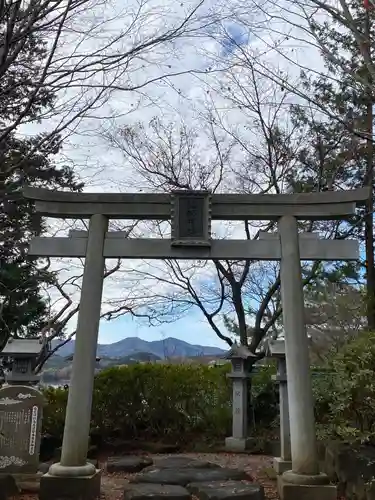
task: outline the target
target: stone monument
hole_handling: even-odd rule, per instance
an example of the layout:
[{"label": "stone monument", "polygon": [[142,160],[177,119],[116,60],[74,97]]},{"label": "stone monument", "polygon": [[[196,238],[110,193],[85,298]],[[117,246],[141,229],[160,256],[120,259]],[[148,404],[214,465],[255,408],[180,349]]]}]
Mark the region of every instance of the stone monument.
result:
[{"label": "stone monument", "polygon": [[10,337],[0,355],[3,361],[6,383],[0,391],[0,474],[12,475],[21,491],[27,485],[33,484],[33,488],[37,487],[40,476],[38,472],[44,398],[41,392],[33,387],[41,378],[34,372],[38,359],[48,351],[48,344],[44,338],[16,338]]},{"label": "stone monument", "polygon": [[0,390],[0,474],[13,474],[17,482],[28,475],[34,475],[38,473],[42,417],[44,400],[43,395],[37,390],[30,386],[23,386],[9,385]]},{"label": "stone monument", "polygon": [[292,469],[290,433],[289,410],[288,395],[285,350],[285,341],[280,339],[275,340],[270,340],[268,344],[269,355],[277,360],[277,374],[273,376],[274,380],[279,386],[280,429],[280,457],[274,457],[274,470],[279,474]]}]

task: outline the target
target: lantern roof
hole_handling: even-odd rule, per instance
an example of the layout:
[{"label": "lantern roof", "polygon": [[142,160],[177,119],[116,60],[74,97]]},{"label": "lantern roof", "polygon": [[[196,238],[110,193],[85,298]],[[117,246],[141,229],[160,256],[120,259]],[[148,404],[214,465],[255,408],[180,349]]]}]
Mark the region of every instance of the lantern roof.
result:
[{"label": "lantern roof", "polygon": [[257,357],[257,355],[251,352],[249,348],[246,346],[242,344],[235,344],[234,343],[226,354],[226,359],[233,359],[237,358],[245,360],[252,358]]},{"label": "lantern roof", "polygon": [[45,339],[41,338],[18,338],[10,337],[2,351],[0,353],[0,357],[11,356],[32,357],[36,357],[45,349],[46,345]]}]

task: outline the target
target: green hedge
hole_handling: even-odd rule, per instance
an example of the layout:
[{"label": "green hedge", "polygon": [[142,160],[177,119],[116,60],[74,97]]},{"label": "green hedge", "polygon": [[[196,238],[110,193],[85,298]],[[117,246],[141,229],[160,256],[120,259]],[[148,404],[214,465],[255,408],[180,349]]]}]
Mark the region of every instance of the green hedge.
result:
[{"label": "green hedge", "polygon": [[[231,424],[231,383],[226,376],[229,370],[229,365],[213,368],[197,365],[138,364],[129,366],[113,367],[102,371],[96,376],[93,397],[92,422],[92,431],[109,441],[113,436],[125,439],[171,439],[179,441],[188,441],[192,435],[199,435],[208,440],[225,437],[230,434]],[[268,427],[272,424],[277,425],[277,395],[271,376],[275,370],[273,366],[261,369],[253,378],[252,397],[253,410],[250,415],[251,421],[254,417],[257,428]],[[67,390],[48,388],[45,392],[47,403],[44,414],[43,423],[44,432],[59,438],[62,436],[67,398]]]},{"label": "green hedge", "polygon": [[230,420],[230,413],[228,403],[228,385],[224,371],[201,366],[144,364],[127,367],[113,368],[103,371],[96,377],[93,410],[93,426],[104,436],[110,436],[114,433],[135,438],[148,436],[153,437],[177,436],[182,433],[187,434],[204,432],[211,436],[226,433]]},{"label": "green hedge", "polygon": [[42,391],[46,400],[46,404],[43,410],[42,430],[44,434],[48,434],[58,439],[62,438],[64,426],[66,406],[67,403],[68,391],[61,388],[48,387]]},{"label": "green hedge", "polygon": [[[189,434],[205,433],[209,437],[227,434],[230,425],[229,382],[226,377],[227,368],[210,368],[202,366],[176,365],[139,364],[130,366],[114,367],[102,371],[95,377],[91,429],[107,440],[114,436],[126,439],[179,437],[185,435],[187,439]],[[67,399],[67,390],[48,388],[45,392],[47,403],[44,413],[43,424],[44,432],[56,437],[62,437]]]},{"label": "green hedge", "polygon": [[[188,441],[194,434],[206,439],[221,439],[230,433],[231,421],[231,384],[226,376],[230,365],[212,368],[196,365],[140,364],[129,366],[110,368],[97,375],[93,396],[92,429],[108,440],[115,436],[125,439],[172,439],[179,442]],[[313,388],[315,400],[315,414],[320,438],[357,438],[375,441],[375,333],[364,333],[346,344],[340,351],[332,354],[326,367],[313,369]],[[249,419],[256,428],[257,435],[271,432],[278,436],[278,394],[271,377],[276,367],[272,365],[261,369],[252,379],[252,409]],[[62,437],[68,391],[48,388],[45,392],[47,402],[43,420],[44,432],[58,438]]]}]

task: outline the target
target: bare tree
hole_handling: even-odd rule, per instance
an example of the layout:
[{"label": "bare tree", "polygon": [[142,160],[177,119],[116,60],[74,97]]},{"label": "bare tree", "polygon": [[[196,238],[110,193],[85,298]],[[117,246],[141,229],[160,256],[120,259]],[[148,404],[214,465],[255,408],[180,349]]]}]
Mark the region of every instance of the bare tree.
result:
[{"label": "bare tree", "polygon": [[[1,39],[0,58],[0,203],[5,214],[11,204],[7,198],[20,198],[22,183],[30,181],[34,158],[46,158],[51,152],[58,153],[62,141],[79,130],[84,119],[95,120],[104,118],[111,99],[116,95],[126,92],[135,94],[132,104],[137,104],[137,100],[147,85],[195,69],[178,66],[178,59],[181,47],[178,43],[179,38],[186,43],[195,37],[204,36],[204,31],[218,18],[209,16],[208,10],[203,10],[203,1],[165,6],[169,15],[163,16],[163,7],[155,5],[152,0],[144,0],[128,3],[125,8],[116,1],[86,0],[33,0],[26,2],[15,0],[0,1],[0,35]],[[14,146],[14,136],[25,132],[34,136],[28,147]],[[6,331],[2,316],[4,304],[17,292],[8,288],[0,301],[0,320]],[[10,196],[8,184],[15,184],[13,176],[18,176],[19,185]],[[40,182],[47,181],[42,172]],[[120,110],[120,114],[126,114],[127,110]],[[10,143],[14,147],[9,155]],[[75,189],[83,188],[76,183]],[[30,159],[31,166],[25,167]],[[62,173],[65,168],[60,162]]]},{"label": "bare tree", "polygon": [[[310,107],[317,118],[331,130],[333,125],[352,138],[352,146],[345,152],[356,156],[357,163],[351,167],[352,177],[351,187],[364,186],[371,187],[362,223],[366,251],[367,315],[368,328],[375,329],[375,272],[373,222],[374,201],[373,197],[374,133],[373,107],[375,101],[373,87],[375,71],[374,46],[374,13],[372,1],[350,2],[343,0],[335,2],[288,0],[281,2],[270,1],[263,5],[255,0],[250,8],[263,12],[264,28],[262,33],[258,32],[257,43],[247,44],[223,29],[220,34],[232,48],[231,59],[237,70],[247,74],[254,72],[271,80],[294,97],[294,104]],[[247,13],[237,18],[237,23],[244,30],[249,26]]]},{"label": "bare tree", "polygon": [[[36,364],[36,372],[41,371],[49,358],[55,354],[75,336],[76,331],[72,324],[78,315],[80,306],[80,301],[81,283],[83,275],[82,271],[84,264],[82,259],[75,259],[67,263],[61,260],[58,264],[46,258],[46,264],[45,269],[52,268],[56,277],[52,284],[45,288],[45,297],[48,302],[50,311],[49,318],[46,323],[40,334],[43,337],[50,343],[51,348],[48,352],[43,354]],[[119,258],[117,261],[106,261],[106,268],[104,274],[105,285],[120,271],[122,262]],[[140,300],[136,302],[127,301],[127,306],[122,308],[122,314],[129,314],[135,316],[143,317],[142,311],[139,311],[141,305],[143,305]],[[105,320],[109,320],[116,311],[108,301],[104,301],[102,308],[101,319]],[[137,222],[129,225],[126,230],[129,236],[137,225]],[[126,229],[122,226],[122,230]]]},{"label": "bare tree", "polygon": [[[66,328],[70,321],[76,316],[79,311],[79,302],[76,304],[72,297],[65,288],[71,286],[75,288],[80,289],[78,282],[82,279],[82,274],[77,276],[72,275],[62,283],[54,282],[54,289],[61,295],[57,299],[53,300],[50,306],[51,311],[51,315],[45,326],[41,332],[41,336],[45,337],[50,342],[59,339],[60,341],[55,345],[45,354],[39,359],[36,365],[36,372],[40,371],[48,359],[73,338],[76,332],[75,330],[66,334]],[[116,265],[105,271],[104,278],[106,279],[120,269],[121,260],[118,260]],[[105,316],[104,312],[101,317]],[[60,305],[62,301],[64,305]]]},{"label": "bare tree", "polygon": [[[231,95],[224,96],[239,108],[242,120],[249,126],[247,136],[226,125],[217,108],[211,107],[203,136],[188,130],[184,124],[180,130],[178,124],[164,125],[158,121],[153,121],[149,129],[145,127],[115,130],[108,135],[111,145],[123,152],[137,174],[134,181],[159,190],[202,188],[218,191],[230,186],[230,190],[245,193],[285,192],[290,184],[290,173],[296,171],[299,164],[298,154],[303,140],[294,130],[284,130],[278,120],[283,106],[274,100],[271,106],[272,94],[271,89],[267,89],[267,106],[264,105],[265,93],[255,75],[250,89],[237,81],[237,87],[224,85]],[[143,263],[136,269],[128,269],[126,273],[135,277],[149,293],[150,300],[153,304],[153,317],[157,318],[156,310],[160,307],[159,321],[172,321],[193,307],[198,308],[218,337],[230,345],[234,342],[223,321],[223,316],[230,318],[235,322],[241,344],[248,345],[254,354],[265,336],[275,334],[282,311],[279,295],[280,277],[278,266],[261,264],[253,261],[236,262],[224,261],[184,263],[167,260],[160,265]],[[232,227],[214,226],[214,232],[220,237],[232,230],[240,231],[248,239],[257,239],[261,229],[273,230],[273,223],[253,224],[244,220],[240,226]],[[320,268],[317,263],[306,268],[304,281],[307,285],[314,279]],[[118,315],[126,302],[122,297],[111,302],[118,307]],[[165,234],[165,226],[156,225],[153,229],[160,238]],[[211,154],[202,154],[202,144],[208,148]],[[307,230],[314,229],[311,223]]]},{"label": "bare tree", "polygon": [[348,284],[328,283],[320,283],[312,289],[308,290],[305,297],[306,309],[306,320],[308,332],[311,337],[311,351],[314,358],[319,361],[324,361],[327,355],[332,349],[337,350],[350,339],[356,336],[366,328],[366,297],[363,289]]},{"label": "bare tree", "polygon": [[[198,117],[200,125],[192,131],[178,124],[166,125],[154,120],[149,128],[143,127],[112,130],[107,136],[112,146],[121,151],[136,173],[134,183],[158,190],[204,188],[216,191],[228,190],[243,193],[281,193],[305,190],[319,191],[340,186],[345,180],[342,174],[353,159],[336,153],[346,145],[346,137],[335,137],[336,142],[330,143],[321,128],[312,108],[302,125],[295,115],[290,118],[290,93],[261,78],[252,65],[245,71],[228,70],[223,78],[213,83],[209,92],[211,100],[209,110]],[[129,269],[125,272],[147,290],[154,321],[172,321],[194,307],[199,309],[217,336],[230,345],[233,341],[229,331],[238,335],[241,343],[249,345],[250,349],[262,356],[258,349],[265,337],[278,335],[282,313],[279,266],[250,261],[240,262],[219,261],[186,263],[167,260],[160,264],[143,263],[136,269]],[[260,229],[274,231],[274,223],[244,221],[236,226],[214,226],[215,237],[223,237],[234,231],[248,239],[258,239]],[[300,226],[305,231],[318,231],[327,238],[346,238],[358,230],[359,222],[350,226],[337,222],[311,222]],[[320,261],[311,265],[303,264],[303,284],[310,285],[319,277],[323,279],[326,272]],[[224,110],[236,110],[239,121],[230,123]],[[155,224],[152,230],[159,238],[166,234],[166,227]],[[120,298],[112,302],[120,313],[127,300]],[[230,103],[226,108],[223,102]]]},{"label": "bare tree", "polygon": [[[126,92],[141,92],[148,84],[183,73],[188,73],[195,68],[180,68],[175,64],[178,58],[177,40],[182,39],[187,40],[204,35],[206,30],[218,21],[218,16],[202,8],[204,0],[199,0],[195,5],[187,6],[178,5],[166,7],[168,14],[164,18],[162,7],[155,9],[150,0],[140,0],[124,9],[116,2],[97,0],[34,0],[24,3],[17,0],[3,0],[0,4],[0,24],[2,44],[0,52],[0,97],[4,110],[0,133],[0,144],[22,124],[48,121],[48,132],[43,134],[40,141],[47,142],[57,134],[71,135],[85,118],[105,118],[105,104],[116,94]],[[29,51],[38,52],[38,62],[30,66]],[[58,97],[48,103],[48,97],[53,94]]]}]

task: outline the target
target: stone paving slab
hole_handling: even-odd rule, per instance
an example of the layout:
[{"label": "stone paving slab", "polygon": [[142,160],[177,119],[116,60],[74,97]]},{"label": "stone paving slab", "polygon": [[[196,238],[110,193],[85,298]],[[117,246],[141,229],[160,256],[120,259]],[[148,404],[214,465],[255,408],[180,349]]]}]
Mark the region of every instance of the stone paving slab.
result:
[{"label": "stone paving slab", "polygon": [[154,458],[153,466],[147,468],[146,472],[156,469],[177,469],[187,468],[191,469],[208,468],[220,468],[220,465],[207,461],[203,460],[199,460],[188,456],[180,455],[175,455],[177,456],[161,457]]},{"label": "stone paving slab", "polygon": [[119,456],[109,457],[107,461],[106,469],[108,473],[115,473],[119,472],[132,473],[136,473],[142,471],[146,467],[150,466],[153,462],[151,458],[139,456],[124,455],[126,456]]},{"label": "stone paving slab", "polygon": [[158,484],[144,483],[133,484],[126,485],[124,492],[124,500],[190,500],[190,495],[187,489],[178,485]]},{"label": "stone paving slab", "polygon": [[191,483],[187,485],[187,490],[192,494],[196,496],[201,500],[264,500],[264,491],[263,487],[257,484],[247,481],[210,481],[208,482],[203,482]]},{"label": "stone paving slab", "polygon": [[210,468],[200,469],[194,468],[158,469],[156,468],[152,471],[141,473],[131,479],[131,482],[136,483],[144,483],[167,484],[186,486],[189,483],[213,481],[242,480],[249,480],[250,478],[243,470],[228,468],[223,468]]}]

